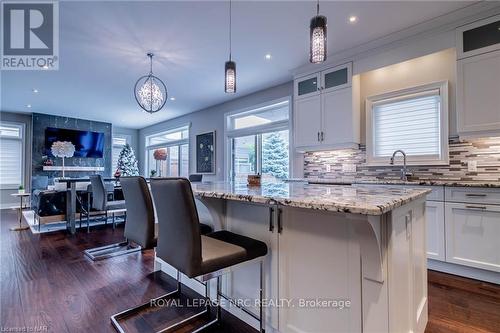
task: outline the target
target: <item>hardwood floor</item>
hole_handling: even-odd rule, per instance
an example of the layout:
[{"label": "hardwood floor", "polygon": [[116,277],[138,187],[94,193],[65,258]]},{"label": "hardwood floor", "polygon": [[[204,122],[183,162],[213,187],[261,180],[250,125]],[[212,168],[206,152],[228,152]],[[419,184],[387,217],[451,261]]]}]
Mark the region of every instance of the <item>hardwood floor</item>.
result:
[{"label": "hardwood floor", "polygon": [[[65,232],[35,235],[28,230],[19,232],[8,231],[9,227],[16,224],[16,212],[12,210],[1,210],[0,218],[0,331],[8,328],[39,327],[41,332],[115,332],[110,323],[110,315],[141,303],[175,289],[175,280],[162,273],[153,273],[154,254],[152,250],[137,254],[113,258],[99,262],[92,262],[83,256],[82,251],[87,248],[104,245],[122,240],[124,229],[118,228],[114,231],[110,228],[93,229],[90,234],[83,232],[71,237]],[[500,286],[430,271],[429,276],[429,320],[426,333],[476,332],[500,332]],[[192,309],[180,308],[162,308],[127,319],[124,325],[131,332],[152,332],[171,321],[188,315]],[[224,312],[222,325],[206,332],[257,332],[229,314]],[[203,320],[183,328],[180,332],[187,332],[193,327],[202,326]],[[184,302],[194,295],[185,287],[183,291]]]}]

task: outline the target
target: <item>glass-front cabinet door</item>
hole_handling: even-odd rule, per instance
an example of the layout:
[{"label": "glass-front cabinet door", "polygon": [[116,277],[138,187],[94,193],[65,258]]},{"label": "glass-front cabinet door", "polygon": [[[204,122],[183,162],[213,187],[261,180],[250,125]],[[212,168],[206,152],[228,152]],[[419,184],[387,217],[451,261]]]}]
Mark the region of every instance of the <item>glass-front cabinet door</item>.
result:
[{"label": "glass-front cabinet door", "polygon": [[456,32],[457,48],[457,58],[460,59],[498,50],[500,50],[500,15],[496,15],[483,20],[477,21],[467,25],[457,28]]},{"label": "glass-front cabinet door", "polygon": [[330,91],[345,88],[351,86],[352,66],[352,62],[347,64],[341,65],[321,72],[322,85],[320,89],[324,91]]},{"label": "glass-front cabinet door", "polygon": [[315,74],[308,75],[294,80],[294,94],[296,99],[299,98],[307,97],[319,94],[320,90],[320,73],[313,73]]}]

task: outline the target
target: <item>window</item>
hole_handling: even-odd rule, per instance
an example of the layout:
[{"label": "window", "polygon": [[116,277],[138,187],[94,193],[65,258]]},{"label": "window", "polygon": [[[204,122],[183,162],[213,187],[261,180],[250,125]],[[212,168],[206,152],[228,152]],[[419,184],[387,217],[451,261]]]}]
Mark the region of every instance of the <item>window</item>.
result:
[{"label": "window", "polygon": [[151,135],[146,137],[146,161],[147,173],[150,177],[152,175],[165,177],[170,176],[177,176],[188,177],[189,173],[189,131],[188,126],[182,127]]},{"label": "window", "polygon": [[4,189],[13,189],[24,184],[23,176],[24,146],[24,124],[20,123],[6,122],[0,122],[0,186]]},{"label": "window", "polygon": [[112,145],[112,170],[113,172],[117,169],[118,159],[123,148],[126,144],[131,142],[131,136],[127,135],[125,135],[115,134],[114,136],[113,134]]},{"label": "window", "polygon": [[230,180],[240,182],[247,182],[247,175],[260,173],[265,181],[272,181],[289,178],[289,101],[285,100],[258,108],[226,115],[226,134],[228,139],[229,173]]},{"label": "window", "polygon": [[448,164],[448,105],[447,82],[441,82],[368,98],[366,103],[367,119],[367,163],[374,165],[387,165],[394,151],[400,149],[407,153],[407,163],[415,165],[427,165]]}]

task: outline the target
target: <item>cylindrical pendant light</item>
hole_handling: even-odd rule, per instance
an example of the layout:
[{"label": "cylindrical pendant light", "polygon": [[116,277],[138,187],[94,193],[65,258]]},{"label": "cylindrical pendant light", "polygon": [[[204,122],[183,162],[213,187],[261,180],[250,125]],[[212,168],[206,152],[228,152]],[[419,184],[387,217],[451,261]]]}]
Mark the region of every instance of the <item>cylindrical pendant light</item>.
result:
[{"label": "cylindrical pendant light", "polygon": [[319,0],[317,2],[317,15],[311,19],[310,26],[310,63],[320,63],[325,61],[327,57],[327,19],[325,16],[319,15]]},{"label": "cylindrical pendant light", "polygon": [[230,0],[229,5],[229,60],[225,62],[225,93],[236,93],[236,63],[231,59],[232,53],[232,17],[231,19],[232,13],[232,1]]}]

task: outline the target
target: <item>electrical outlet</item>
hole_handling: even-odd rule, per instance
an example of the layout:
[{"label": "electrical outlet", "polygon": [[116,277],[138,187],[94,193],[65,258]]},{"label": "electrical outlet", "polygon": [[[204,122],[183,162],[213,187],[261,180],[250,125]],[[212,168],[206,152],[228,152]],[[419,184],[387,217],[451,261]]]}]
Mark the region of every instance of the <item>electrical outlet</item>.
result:
[{"label": "electrical outlet", "polygon": [[354,164],[342,164],[342,171],[348,173],[355,173],[356,171],[356,165]]},{"label": "electrical outlet", "polygon": [[331,165],[330,164],[326,164],[326,172],[331,172]]},{"label": "electrical outlet", "polygon": [[472,160],[467,162],[468,171],[471,172],[476,172],[477,170],[477,162],[476,160]]}]

